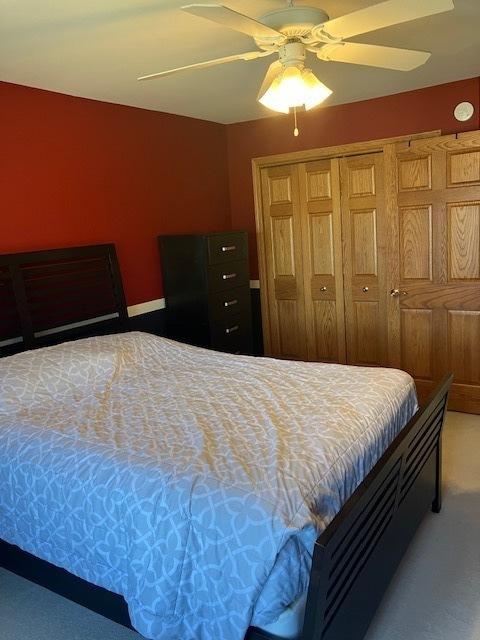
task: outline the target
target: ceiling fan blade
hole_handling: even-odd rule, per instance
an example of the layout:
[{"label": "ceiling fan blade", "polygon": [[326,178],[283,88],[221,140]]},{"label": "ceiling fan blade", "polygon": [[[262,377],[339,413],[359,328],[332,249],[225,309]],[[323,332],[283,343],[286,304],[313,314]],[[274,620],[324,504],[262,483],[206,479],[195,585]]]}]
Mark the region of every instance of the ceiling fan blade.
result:
[{"label": "ceiling fan blade", "polygon": [[267,71],[259,91],[257,97],[258,101],[266,92],[272,83],[275,78],[282,69],[283,64],[278,60],[271,63]]},{"label": "ceiling fan blade", "polygon": [[423,64],[429,59],[431,54],[427,52],[374,45],[347,42],[345,43],[329,44],[325,45],[316,51],[318,58],[322,60],[343,62],[383,68],[404,71],[409,71]]},{"label": "ceiling fan blade", "polygon": [[388,0],[328,21],[324,24],[312,29],[312,34],[316,30],[325,32],[331,37],[344,39],[393,25],[452,10],[454,6],[453,0]]},{"label": "ceiling fan blade", "polygon": [[266,56],[271,55],[274,51],[263,52],[265,51],[254,51],[245,53],[232,55],[203,62],[196,63],[156,73],[138,77],[137,80],[148,80],[153,79],[183,71],[188,70],[205,68],[235,61],[242,60],[247,61]]},{"label": "ceiling fan blade", "polygon": [[239,13],[225,6],[212,4],[192,4],[181,7],[183,10],[189,13],[212,21],[223,26],[243,33],[255,38],[266,38],[281,42],[285,41],[285,36],[279,32],[249,17]]}]

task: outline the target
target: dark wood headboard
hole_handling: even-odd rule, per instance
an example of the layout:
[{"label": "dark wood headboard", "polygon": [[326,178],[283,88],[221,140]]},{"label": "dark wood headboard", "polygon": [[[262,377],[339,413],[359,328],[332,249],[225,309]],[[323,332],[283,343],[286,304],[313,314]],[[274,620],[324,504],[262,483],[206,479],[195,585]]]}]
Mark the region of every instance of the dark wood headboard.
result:
[{"label": "dark wood headboard", "polygon": [[127,330],[128,317],[122,282],[114,244],[98,245],[0,255],[0,356],[80,337]]}]

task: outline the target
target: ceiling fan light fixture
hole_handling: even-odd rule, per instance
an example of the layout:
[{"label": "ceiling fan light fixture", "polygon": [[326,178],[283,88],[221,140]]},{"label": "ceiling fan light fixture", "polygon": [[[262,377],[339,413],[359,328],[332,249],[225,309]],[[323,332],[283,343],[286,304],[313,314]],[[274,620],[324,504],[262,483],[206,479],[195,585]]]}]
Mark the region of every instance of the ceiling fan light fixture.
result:
[{"label": "ceiling fan light fixture", "polygon": [[282,69],[272,82],[263,95],[259,97],[259,102],[268,108],[275,111],[283,113],[289,113],[290,108],[296,108],[304,106],[306,111],[318,105],[331,95],[333,92],[320,81],[316,77],[310,69],[302,69],[297,66],[289,66]]},{"label": "ceiling fan light fixture", "polygon": [[307,52],[315,54],[322,61],[361,65],[406,72],[425,64],[431,55],[427,52],[349,41],[352,37],[454,9],[454,0],[371,0],[374,4],[332,19],[323,10],[306,6],[294,6],[294,0],[287,0],[287,7],[269,13],[257,20],[225,6],[217,4],[190,4],[181,8],[186,12],[252,37],[258,49],[252,51],[194,63],[139,77],[141,81],[167,76],[174,73],[206,68],[237,61],[248,61],[274,54],[279,58],[269,65],[256,99],[270,110],[285,113],[294,112],[295,124],[294,135],[299,135],[296,123],[297,109],[303,107],[307,110],[314,108],[331,95],[332,91],[316,78],[310,69],[304,69]]}]

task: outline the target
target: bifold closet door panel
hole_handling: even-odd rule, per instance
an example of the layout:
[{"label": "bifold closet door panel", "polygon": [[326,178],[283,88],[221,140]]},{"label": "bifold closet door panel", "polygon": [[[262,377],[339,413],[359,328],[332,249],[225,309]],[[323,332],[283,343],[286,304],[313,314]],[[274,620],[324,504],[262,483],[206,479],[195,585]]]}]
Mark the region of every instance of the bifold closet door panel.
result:
[{"label": "bifold closet door panel", "polygon": [[265,248],[269,330],[270,344],[267,355],[293,359],[307,359],[304,294],[303,289],[303,271],[301,221],[298,176],[298,165],[291,165],[261,169],[264,244]]},{"label": "bifold closet door panel", "polygon": [[450,409],[480,413],[480,131],[411,142],[410,149],[396,153],[396,203],[392,231],[396,239],[396,259],[398,263],[398,278],[392,282],[393,294],[389,322],[389,349],[392,363],[409,371],[416,380],[421,397],[425,396],[446,371],[453,371],[455,377],[450,396]]},{"label": "bifold closet door panel", "polygon": [[299,177],[303,256],[303,268],[308,359],[313,361],[336,362],[346,363],[344,308],[342,265],[339,159],[327,159],[299,165]]},{"label": "bifold closet door panel", "polygon": [[386,232],[383,153],[377,153],[340,159],[344,285],[346,341],[348,363],[358,365],[387,365],[387,358],[386,261],[385,248]]}]

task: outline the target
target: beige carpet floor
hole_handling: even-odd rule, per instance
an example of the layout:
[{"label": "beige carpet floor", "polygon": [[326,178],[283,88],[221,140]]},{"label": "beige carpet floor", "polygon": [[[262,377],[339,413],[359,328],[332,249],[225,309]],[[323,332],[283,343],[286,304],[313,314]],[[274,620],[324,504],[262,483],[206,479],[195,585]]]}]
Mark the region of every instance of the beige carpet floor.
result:
[{"label": "beige carpet floor", "polygon": [[[366,640],[480,640],[480,417],[457,413],[449,413],[444,438],[444,471],[445,485],[443,510],[440,515],[428,514],[399,568],[370,629]],[[50,592],[0,569],[0,640],[140,640],[140,636]]]}]

